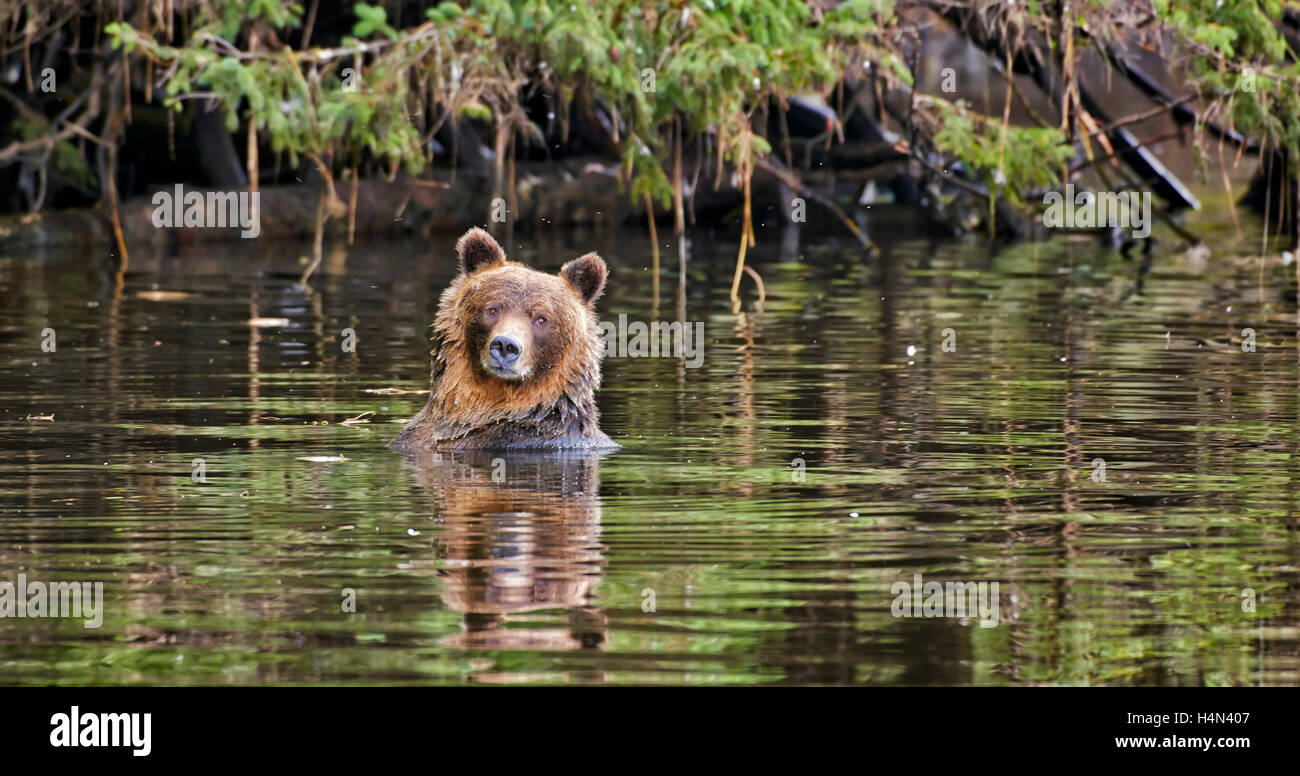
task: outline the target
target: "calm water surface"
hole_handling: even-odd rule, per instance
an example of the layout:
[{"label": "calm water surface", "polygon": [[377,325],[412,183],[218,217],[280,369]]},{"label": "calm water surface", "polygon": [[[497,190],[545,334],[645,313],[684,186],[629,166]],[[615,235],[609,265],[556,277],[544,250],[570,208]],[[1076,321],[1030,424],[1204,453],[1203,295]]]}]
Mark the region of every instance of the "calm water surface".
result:
[{"label": "calm water surface", "polygon": [[[331,254],[308,288],[296,284],[304,244],[191,246],[164,256],[138,249],[120,285],[107,256],[0,254],[0,580],[103,581],[105,620],[98,630],[67,619],[0,619],[0,684],[464,683],[907,684],[1295,684],[1299,674],[1300,361],[1294,305],[1279,292],[1292,268],[1166,252],[1139,289],[1134,265],[1082,238],[991,250],[981,239],[932,240],[902,212],[877,209],[869,225],[884,255],[868,261],[833,229],[761,230],[753,260],[767,284],[766,306],[734,316],[727,297],[735,246],[729,236],[693,235],[685,295],[679,295],[676,249],[666,248],[658,317],[705,323],[705,360],[694,370],[673,359],[607,359],[602,427],[625,447],[605,457],[398,456],[384,446],[424,401],[431,314],[454,269],[453,234],[429,243],[365,245]],[[655,319],[644,232],[574,232],[513,239],[511,256],[547,270],[593,248],[612,263],[604,318]],[[958,617],[894,617],[895,582],[997,582],[998,626]],[[43,329],[54,329],[57,351],[43,352]],[[355,353],[342,350],[345,328],[356,331]],[[1255,352],[1242,350],[1244,328],[1255,330]]]}]

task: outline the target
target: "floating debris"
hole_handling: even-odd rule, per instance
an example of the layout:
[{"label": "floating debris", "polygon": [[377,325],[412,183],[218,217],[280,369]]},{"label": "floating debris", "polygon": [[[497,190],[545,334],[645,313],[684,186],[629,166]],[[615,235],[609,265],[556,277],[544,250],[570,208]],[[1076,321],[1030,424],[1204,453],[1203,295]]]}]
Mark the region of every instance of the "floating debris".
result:
[{"label": "floating debris", "polygon": [[189,292],[162,290],[144,290],[136,293],[136,298],[151,301],[161,302],[180,301],[194,298],[198,295]]},{"label": "floating debris", "polygon": [[347,426],[354,424],[369,423],[369,417],[374,415],[376,411],[368,411],[356,416],[340,422],[340,425]]},{"label": "floating debris", "polygon": [[363,389],[363,392],[378,395],[406,395],[429,394],[429,389],[417,390],[410,390],[395,388],[379,388],[375,389]]}]

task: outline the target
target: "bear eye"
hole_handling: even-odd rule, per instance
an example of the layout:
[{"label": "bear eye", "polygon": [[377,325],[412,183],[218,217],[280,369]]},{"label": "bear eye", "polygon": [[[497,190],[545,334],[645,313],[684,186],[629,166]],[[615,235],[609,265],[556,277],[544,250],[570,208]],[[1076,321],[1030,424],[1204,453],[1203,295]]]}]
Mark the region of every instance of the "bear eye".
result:
[{"label": "bear eye", "polygon": [[488,316],[492,317],[496,317],[499,313],[499,307],[495,305],[491,305],[486,308],[486,312]]},{"label": "bear eye", "polygon": [[545,326],[547,322],[547,317],[540,315],[534,319],[534,324],[540,327]]}]

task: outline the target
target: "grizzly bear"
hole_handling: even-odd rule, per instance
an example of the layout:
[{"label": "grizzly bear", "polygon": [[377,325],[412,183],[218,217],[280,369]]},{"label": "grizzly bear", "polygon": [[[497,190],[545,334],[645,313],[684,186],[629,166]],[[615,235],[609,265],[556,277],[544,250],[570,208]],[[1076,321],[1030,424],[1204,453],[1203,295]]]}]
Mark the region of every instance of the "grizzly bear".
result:
[{"label": "grizzly bear", "polygon": [[488,232],[474,227],[457,241],[460,273],[442,294],[434,323],[431,386],[428,402],[389,446],[401,451],[446,449],[599,448],[619,447],[599,427],[594,394],[600,383],[603,349],[594,304],[606,284],[607,265],[593,252],[566,263],[555,276],[506,259],[504,251]]}]

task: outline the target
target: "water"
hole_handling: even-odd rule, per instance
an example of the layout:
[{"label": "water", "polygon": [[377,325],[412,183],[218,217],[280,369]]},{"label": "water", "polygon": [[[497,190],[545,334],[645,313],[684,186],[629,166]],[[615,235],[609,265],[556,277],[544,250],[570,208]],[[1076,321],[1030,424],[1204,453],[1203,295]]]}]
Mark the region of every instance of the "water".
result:
[{"label": "water", "polygon": [[[905,213],[876,208],[869,225],[885,256],[869,262],[832,226],[795,236],[764,227],[752,259],[766,282],[766,309],[753,312],[753,285],[745,279],[746,314],[733,317],[727,296],[735,250],[729,236],[695,235],[685,298],[678,298],[676,251],[665,248],[660,314],[706,324],[704,365],[694,370],[673,359],[609,359],[600,398],[604,429],[625,447],[605,457],[449,456],[407,459],[384,448],[422,401],[428,375],[428,323],[454,265],[451,234],[429,242],[336,249],[306,290],[296,283],[306,245],[194,245],[161,257],[139,249],[120,280],[106,257],[0,256],[0,581],[102,581],[103,627],[55,618],[0,620],[0,684],[504,683],[867,684],[1294,684],[1300,671],[1297,413],[1300,379],[1295,308],[1280,292],[1291,269],[1215,256],[1161,255],[1137,294],[1136,266],[1082,238],[991,251],[981,239],[932,240]],[[513,239],[511,257],[548,269],[593,248],[611,261],[611,286],[599,306],[604,317],[655,318],[644,232],[576,232]],[[894,617],[895,583],[997,581],[997,627],[981,628],[978,617]],[[343,329],[356,331],[356,353],[342,352]],[[55,329],[57,351],[41,351],[45,328]],[[1240,346],[1245,327],[1257,332],[1254,353]]]}]

